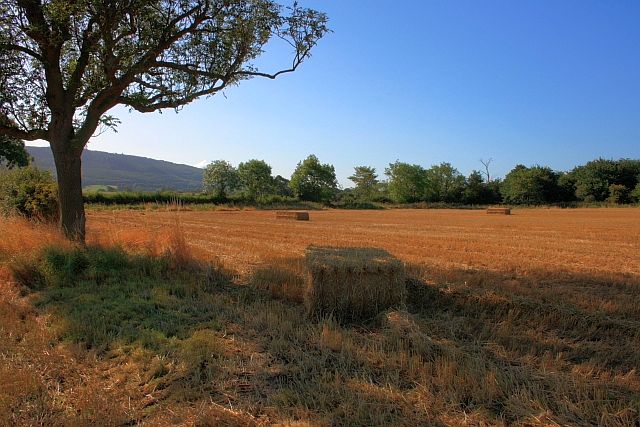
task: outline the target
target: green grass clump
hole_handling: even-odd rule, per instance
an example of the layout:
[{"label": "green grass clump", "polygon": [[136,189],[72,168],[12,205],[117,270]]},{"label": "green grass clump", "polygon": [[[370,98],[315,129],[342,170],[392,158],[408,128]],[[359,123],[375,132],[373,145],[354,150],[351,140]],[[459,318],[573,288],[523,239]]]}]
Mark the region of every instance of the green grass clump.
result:
[{"label": "green grass clump", "polygon": [[215,328],[217,315],[210,301],[212,289],[217,286],[211,281],[224,282],[228,280],[223,271],[212,274],[210,267],[201,271],[194,267],[190,270],[174,266],[169,257],[154,257],[128,254],[120,248],[78,247],[70,248],[48,247],[37,257],[16,259],[11,267],[16,278],[27,288],[39,291],[32,296],[37,306],[52,310],[65,320],[63,337],[101,351],[124,345],[137,345],[166,355],[174,352],[178,341],[188,338],[201,327]]}]

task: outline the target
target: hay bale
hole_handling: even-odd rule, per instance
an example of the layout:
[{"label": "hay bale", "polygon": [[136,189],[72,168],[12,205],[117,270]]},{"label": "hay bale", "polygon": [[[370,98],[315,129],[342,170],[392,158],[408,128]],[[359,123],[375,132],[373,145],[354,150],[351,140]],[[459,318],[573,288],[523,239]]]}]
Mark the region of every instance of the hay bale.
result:
[{"label": "hay bale", "polygon": [[375,248],[338,248],[309,246],[306,252],[306,259],[308,270],[308,277],[305,292],[305,306],[310,315],[332,314],[338,321],[348,322],[371,318],[390,307],[396,307],[404,303],[406,297],[404,265],[397,259],[384,250]]},{"label": "hay bale", "polygon": [[505,207],[489,207],[487,210],[487,214],[511,215],[511,208]]},{"label": "hay bale", "polygon": [[277,211],[276,214],[276,219],[298,220],[299,221],[309,221],[309,214],[308,212],[296,211]]}]

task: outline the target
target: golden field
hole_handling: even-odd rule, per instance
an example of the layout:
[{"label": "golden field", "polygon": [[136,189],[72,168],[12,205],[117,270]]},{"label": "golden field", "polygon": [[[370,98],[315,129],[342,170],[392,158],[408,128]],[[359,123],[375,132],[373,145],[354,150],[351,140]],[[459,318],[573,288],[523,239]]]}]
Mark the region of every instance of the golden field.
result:
[{"label": "golden field", "polygon": [[[32,424],[265,425],[639,425],[640,416],[640,209],[516,209],[511,216],[494,216],[478,210],[310,211],[310,222],[277,220],[273,211],[174,210],[90,210],[88,218],[88,245],[105,248],[122,247],[129,254],[157,257],[168,253],[173,264],[188,272],[123,285],[124,278],[95,280],[86,286],[26,292],[17,284],[15,262],[52,244],[70,247],[51,229],[9,219],[0,224],[2,276],[0,311],[0,410],[0,424]],[[408,304],[363,323],[342,325],[331,318],[307,318],[300,302],[306,274],[304,256],[307,246],[381,247],[405,263],[407,271]],[[113,313],[119,321],[110,326],[108,317],[91,317],[90,313]],[[128,299],[114,306],[109,300],[125,293]]]}]

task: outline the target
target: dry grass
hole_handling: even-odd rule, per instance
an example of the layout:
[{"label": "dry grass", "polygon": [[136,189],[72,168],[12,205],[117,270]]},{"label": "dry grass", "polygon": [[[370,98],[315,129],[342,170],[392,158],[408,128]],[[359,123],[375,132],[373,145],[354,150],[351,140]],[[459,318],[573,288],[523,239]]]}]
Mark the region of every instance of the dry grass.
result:
[{"label": "dry grass", "polygon": [[343,322],[352,322],[367,319],[390,307],[397,307],[403,304],[406,296],[404,267],[400,261],[392,256],[385,250],[373,248],[338,248],[310,246],[306,253],[308,276],[305,298],[305,305],[308,313],[313,316],[325,316],[330,315]]},{"label": "dry grass", "polygon": [[487,214],[492,214],[507,215],[511,215],[511,208],[499,207],[489,207],[487,210]]},{"label": "dry grass", "polygon": [[[107,246],[118,244],[135,254],[181,254],[174,268],[191,267],[187,279],[133,282],[120,290],[118,283],[88,286],[77,295],[67,290],[68,302],[61,296],[33,305],[47,290],[22,297],[8,267],[19,252],[25,257],[51,242],[64,245],[54,231],[19,223],[0,222],[0,231],[15,238],[0,240],[0,425],[50,424],[243,425],[571,425],[633,426],[640,424],[640,222],[638,209],[517,210],[509,217],[488,216],[484,211],[318,211],[312,223],[275,222],[272,212],[198,212],[102,211],[89,213],[89,241]],[[381,247],[407,265],[407,308],[384,312],[363,326],[343,326],[331,317],[309,322],[300,303],[305,281],[304,255],[306,246]],[[113,314],[116,323],[138,324],[140,340],[126,343],[110,332],[99,336],[102,346],[87,348],[82,339],[69,340],[69,330],[82,337],[96,326],[76,321],[73,310],[79,307]],[[225,283],[216,268],[200,271],[205,260],[233,272]],[[109,304],[121,293],[119,306]],[[180,231],[173,231],[178,215]]]}]

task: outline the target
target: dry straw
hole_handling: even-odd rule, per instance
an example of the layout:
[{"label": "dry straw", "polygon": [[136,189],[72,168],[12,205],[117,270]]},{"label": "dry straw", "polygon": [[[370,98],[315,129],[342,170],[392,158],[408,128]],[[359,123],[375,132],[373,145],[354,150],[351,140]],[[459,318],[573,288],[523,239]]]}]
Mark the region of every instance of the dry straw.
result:
[{"label": "dry straw", "polygon": [[277,211],[276,214],[276,219],[298,220],[299,221],[309,221],[309,214],[308,212],[296,211]]},{"label": "dry straw", "polygon": [[487,214],[510,215],[511,213],[511,208],[505,207],[489,207],[487,210]]},{"label": "dry straw", "polygon": [[309,315],[321,315],[332,314],[338,321],[349,322],[371,318],[385,309],[402,305],[406,296],[404,267],[402,262],[384,250],[375,248],[338,248],[309,246],[306,252],[306,258],[308,270],[308,280],[305,292],[305,304]]}]

